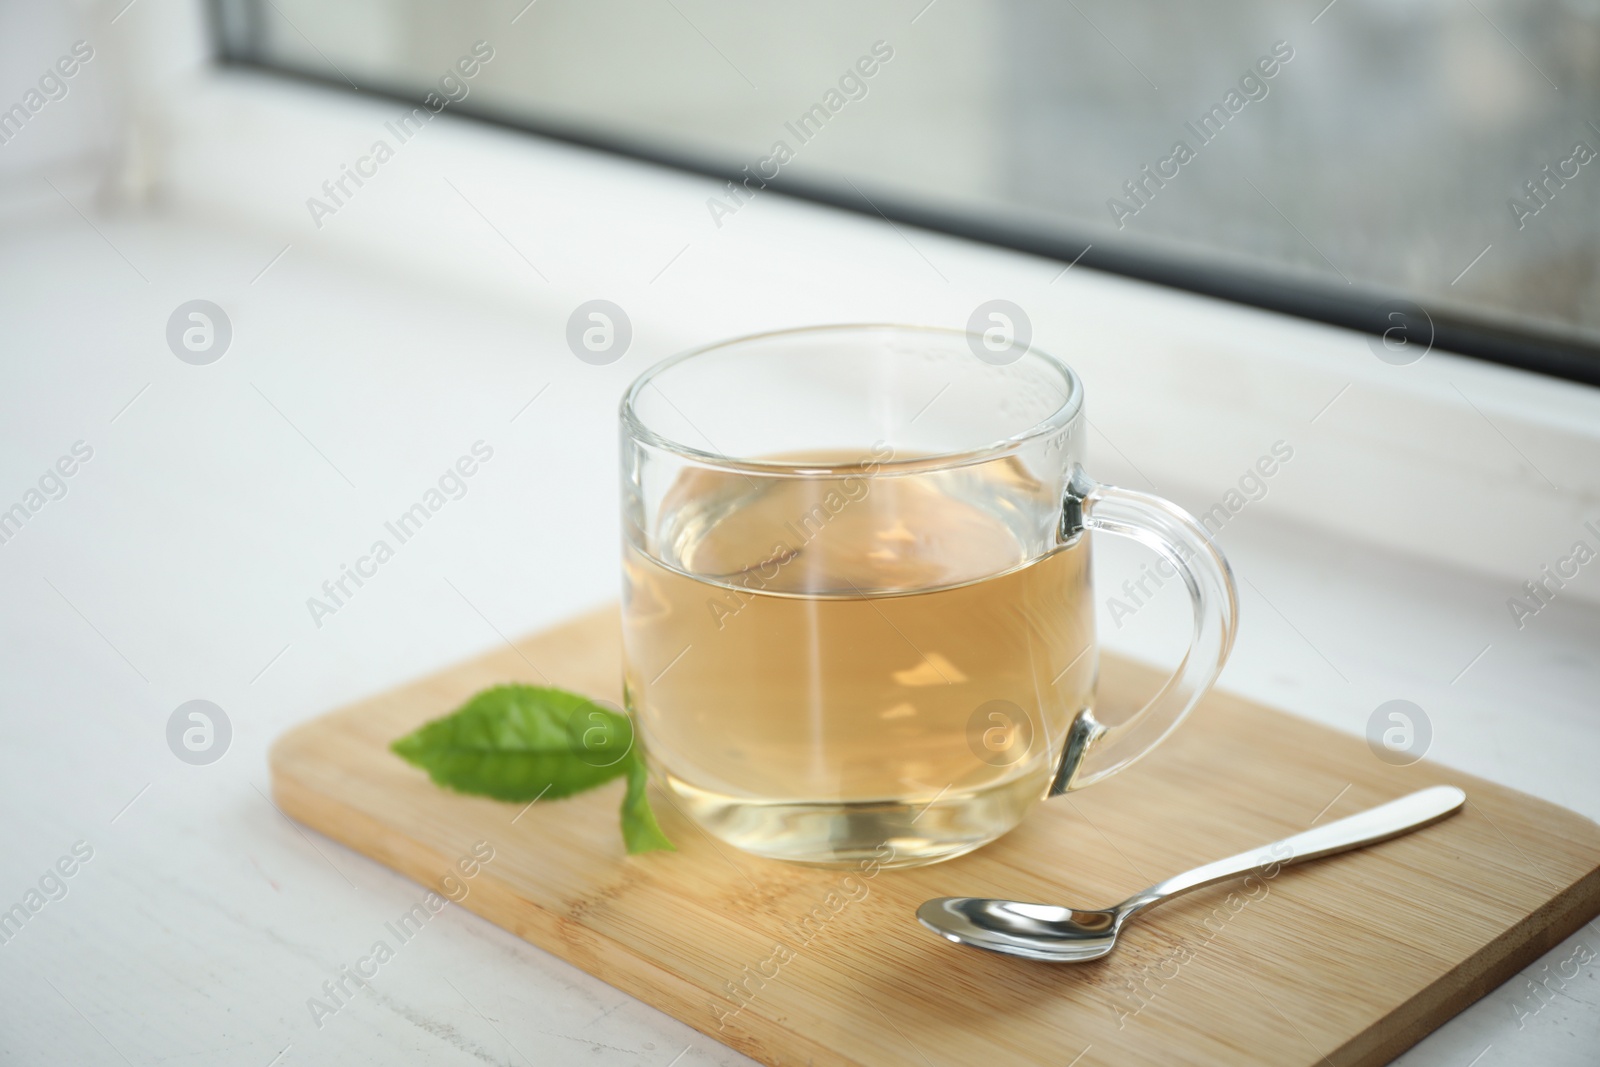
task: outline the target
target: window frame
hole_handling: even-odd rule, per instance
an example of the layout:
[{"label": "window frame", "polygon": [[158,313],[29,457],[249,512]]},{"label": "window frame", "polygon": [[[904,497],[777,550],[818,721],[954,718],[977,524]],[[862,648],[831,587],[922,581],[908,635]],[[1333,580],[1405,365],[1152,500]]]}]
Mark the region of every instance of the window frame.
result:
[{"label": "window frame", "polygon": [[[1111,247],[1077,236],[1047,233],[1004,219],[916,204],[888,190],[874,190],[870,199],[857,190],[780,174],[762,189],[797,199],[1071,265],[1076,265],[1246,306],[1364,333],[1377,340],[1398,329],[1406,341],[1568,381],[1600,387],[1600,349],[1551,332],[1422,307],[1402,293],[1347,289],[1305,281],[1286,282],[1268,272],[1135,246]],[[576,125],[464,102],[451,105],[451,113],[462,118],[724,182],[742,183],[748,176],[738,163]],[[258,47],[260,0],[208,0],[208,19],[215,63],[354,93],[346,79],[266,60]],[[361,94],[421,107],[424,94],[380,82],[363,85]],[[1422,313],[1397,316],[1394,309],[1403,305]]]}]

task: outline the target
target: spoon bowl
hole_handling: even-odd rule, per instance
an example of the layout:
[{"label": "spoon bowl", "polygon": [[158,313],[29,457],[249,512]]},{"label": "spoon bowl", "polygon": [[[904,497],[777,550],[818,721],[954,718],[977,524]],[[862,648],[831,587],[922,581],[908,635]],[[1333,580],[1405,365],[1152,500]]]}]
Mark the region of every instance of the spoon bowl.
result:
[{"label": "spoon bowl", "polygon": [[1049,962],[1085,962],[1110,953],[1126,920],[1147,907],[1189,891],[1254,872],[1264,878],[1274,878],[1282,866],[1338,853],[1400,836],[1448,817],[1465,804],[1465,794],[1454,786],[1436,786],[1253,850],[1210,863],[1153,885],[1110,909],[1088,910],[999,899],[948,897],[928,900],[917,909],[917,919],[930,930],[954,942],[1009,955]]},{"label": "spoon bowl", "polygon": [[1080,910],[1056,906],[993,899],[954,897],[929,900],[918,907],[917,916],[922,925],[952,941],[1020,957],[1051,962],[1084,962],[1108,954],[1115,944],[1122,918],[1116,909]]}]

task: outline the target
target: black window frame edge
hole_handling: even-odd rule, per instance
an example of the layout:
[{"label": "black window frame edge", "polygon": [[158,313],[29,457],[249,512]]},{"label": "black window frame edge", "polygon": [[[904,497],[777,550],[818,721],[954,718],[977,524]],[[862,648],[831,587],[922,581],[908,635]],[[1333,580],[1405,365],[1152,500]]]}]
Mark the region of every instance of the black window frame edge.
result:
[{"label": "black window frame edge", "polygon": [[[785,179],[768,182],[764,190],[866,216],[1109,273],[1380,337],[1399,328],[1407,341],[1448,352],[1600,388],[1600,350],[1560,337],[1454,314],[1423,311],[1417,319],[1418,304],[1397,294],[1352,294],[1312,283],[1285,283],[1250,270],[1134,250],[1109,248],[1088,241],[1031,231],[1023,225],[896,201],[891,193],[868,200],[864,194],[839,190],[823,182]],[[601,134],[566,123],[535,119],[490,108],[452,104],[449,113],[473,121],[735,184],[750,177],[742,167],[617,136]],[[344,78],[264,61],[228,39],[251,35],[249,29],[226,25],[225,6],[248,13],[254,5],[214,0],[209,5],[217,64],[420,107],[424,94],[388,85],[370,84],[356,90]],[[1397,320],[1393,312],[1403,306],[1413,310]]]}]

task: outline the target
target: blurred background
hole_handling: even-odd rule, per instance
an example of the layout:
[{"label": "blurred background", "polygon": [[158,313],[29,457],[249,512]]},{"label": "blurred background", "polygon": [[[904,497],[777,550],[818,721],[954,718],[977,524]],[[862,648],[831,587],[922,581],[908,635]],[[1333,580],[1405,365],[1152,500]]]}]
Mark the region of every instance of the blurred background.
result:
[{"label": "blurred background", "polygon": [[[1393,299],[1419,304],[1455,350],[1592,382],[1600,330],[1595,230],[1600,189],[1583,160],[1600,145],[1600,4],[1591,0],[1333,1],[1315,11],[1241,0],[1213,4],[966,2],[781,5],[675,0],[671,3],[371,0],[328,6],[309,0],[215,0],[205,6],[203,48],[223,62],[294,75],[348,91],[419,102],[433,90],[454,112],[733,179],[761,171],[780,141],[791,151],[760,183],[827,202],[938,228],[1374,332],[1394,328]],[[0,172],[15,175],[30,159],[87,152],[108,113],[138,120],[139,96],[128,89],[150,78],[114,55],[86,66],[72,93],[101,98],[99,119],[37,121],[25,137],[8,126]],[[53,8],[6,4],[7,101],[21,101],[36,79],[44,42],[97,11],[117,19],[133,5],[80,3]],[[479,40],[493,57],[449,95],[436,85]],[[120,129],[135,184],[154,131],[137,123]],[[827,107],[814,137],[794,124],[819,103]],[[1194,156],[1173,159],[1180,141]]]},{"label": "blurred background", "polygon": [[[1229,274],[1228,291],[1305,312],[1317,299],[1350,306],[1324,313],[1356,319],[1377,294],[1409,298],[1438,315],[1524,332],[1526,359],[1540,339],[1592,349],[1600,342],[1599,181],[1573,158],[1575,146],[1600,147],[1600,4],[1589,0],[1335,1],[1316,11],[1266,1],[1193,4],[992,0],[927,3],[907,21],[908,3],[745,4],[706,0],[654,4],[484,0],[450,4],[373,0],[330,7],[307,0],[220,0],[216,9],[227,57],[342,85],[415,97],[427,91],[473,40],[488,41],[496,57],[473,81],[458,110],[731,175],[770,156],[779,140],[795,151],[772,184],[863,207],[863,200],[1002,240],[1018,233],[1071,259],[1092,243],[1086,262],[1212,291]],[[790,127],[831,90],[846,100],[822,135],[802,143]],[[835,82],[878,41],[895,57],[844,95]],[[1180,140],[1196,153],[1192,161],[1160,167]],[[1149,194],[1147,206],[1124,189],[1131,179]]]}]

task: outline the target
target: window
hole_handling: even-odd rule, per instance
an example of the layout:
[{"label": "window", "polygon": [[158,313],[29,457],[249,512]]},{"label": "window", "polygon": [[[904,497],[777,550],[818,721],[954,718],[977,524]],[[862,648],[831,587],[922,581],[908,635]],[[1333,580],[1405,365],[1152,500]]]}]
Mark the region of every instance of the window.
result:
[{"label": "window", "polygon": [[707,226],[737,225],[736,215],[775,190],[1126,274],[1397,338],[1431,338],[1439,347],[1600,384],[1600,5],[1572,0],[1336,0],[1299,6],[1244,0],[1182,4],[1109,0],[781,4],[704,0],[463,0],[446,6],[420,0],[217,0],[214,18],[225,58],[434,106],[711,174],[735,183],[707,201]]}]

